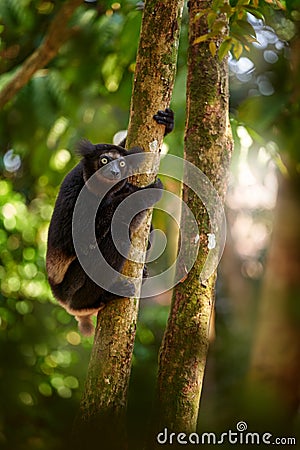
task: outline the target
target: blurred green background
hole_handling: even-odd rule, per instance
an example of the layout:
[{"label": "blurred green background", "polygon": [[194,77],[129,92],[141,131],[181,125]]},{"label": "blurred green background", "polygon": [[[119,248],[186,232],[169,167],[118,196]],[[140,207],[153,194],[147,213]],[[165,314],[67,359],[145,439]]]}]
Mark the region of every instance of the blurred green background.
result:
[{"label": "blurred green background", "polygon": [[[61,181],[77,160],[74,150],[79,139],[85,137],[94,142],[111,142],[116,132],[127,127],[133,76],[141,17],[134,1],[125,0],[120,2],[100,1],[96,6],[85,4],[78,8],[72,19],[73,34],[46,68],[39,70],[30,81],[0,112],[1,179],[0,184],[0,361],[0,448],[21,450],[66,448],[69,433],[78,408],[91,350],[92,339],[82,338],[78,332],[76,321],[55,303],[49,288],[45,272],[45,255],[48,225]],[[259,306],[271,233],[276,213],[277,177],[289,172],[297,187],[299,182],[299,95],[295,87],[300,72],[298,63],[294,61],[295,72],[290,70],[291,64],[298,54],[299,4],[291,1],[287,12],[270,9],[262,2],[266,23],[249,16],[256,30],[258,42],[244,51],[239,62],[230,57],[231,116],[235,145],[227,200],[228,240],[220,267],[217,289],[215,326],[213,330],[200,414],[200,430],[205,431],[225,431],[242,419],[250,423],[272,424],[272,415],[265,422],[261,417],[273,410],[273,400],[244,388],[259,316]],[[149,421],[154,395],[158,351],[169,309],[170,294],[142,301],[133,364],[129,403],[131,433],[144,433],[143,423]],[[50,23],[64,1],[28,0],[0,0],[0,90],[19,66],[40,44]],[[166,151],[182,156],[185,113],[185,88],[187,37],[187,14],[185,10],[183,20],[176,83],[172,103],[176,119],[174,132],[166,139]],[[174,239],[173,225],[165,215],[155,212],[154,223]],[[295,286],[293,316],[300,327],[299,286]],[[178,192],[178,187],[170,180],[164,179],[166,189]],[[293,413],[293,424],[300,422],[296,407]],[[295,401],[299,400],[300,384],[295,389]],[[173,256],[167,253],[163,262],[167,263]],[[281,432],[289,431],[284,424]],[[259,410],[262,416],[256,421]]]}]

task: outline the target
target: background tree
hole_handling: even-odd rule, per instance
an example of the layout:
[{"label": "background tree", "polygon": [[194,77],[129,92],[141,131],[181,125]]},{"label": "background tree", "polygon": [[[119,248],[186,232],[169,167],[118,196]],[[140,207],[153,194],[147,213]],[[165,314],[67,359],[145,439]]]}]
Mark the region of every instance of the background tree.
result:
[{"label": "background tree", "polygon": [[[5,85],[1,92],[0,99],[0,107],[2,107],[23,87],[38,70],[46,66],[56,55],[62,45],[70,36],[72,32],[68,27],[68,22],[76,9],[82,2],[82,0],[75,1],[70,1],[63,4],[50,25],[46,35],[41,45],[23,62],[21,67],[11,78]],[[16,48],[15,52],[19,50]]]},{"label": "background tree", "polygon": [[[299,233],[300,219],[299,190],[300,182],[298,167],[299,163],[298,143],[299,131],[297,124],[299,120],[299,92],[298,81],[300,73],[299,54],[299,21],[296,21],[295,34],[291,43],[291,60],[281,60],[281,70],[286,72],[286,83],[279,87],[269,102],[281,102],[281,108],[276,111],[271,119],[267,130],[258,130],[262,134],[268,131],[269,137],[278,145],[283,159],[284,166],[278,174],[279,183],[273,234],[266,264],[266,271],[262,286],[261,302],[250,370],[250,377],[252,389],[257,390],[264,399],[270,399],[265,405],[264,409],[270,418],[270,422],[275,422],[283,429],[296,416],[299,405],[299,385],[300,327],[299,312],[300,290],[298,273],[300,267],[299,252],[300,237]],[[295,4],[290,4],[288,13],[290,17],[295,17]],[[252,103],[252,108],[258,112],[259,105]],[[249,125],[257,129],[251,121]],[[251,101],[247,103],[251,108]],[[244,114],[246,121],[248,114]]]}]

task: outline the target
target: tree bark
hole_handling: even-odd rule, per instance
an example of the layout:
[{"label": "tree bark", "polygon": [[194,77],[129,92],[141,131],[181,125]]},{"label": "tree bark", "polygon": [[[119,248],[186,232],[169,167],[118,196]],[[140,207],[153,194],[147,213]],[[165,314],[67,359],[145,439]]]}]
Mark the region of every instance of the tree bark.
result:
[{"label": "tree bark", "polygon": [[[184,283],[178,284],[174,290],[170,315],[160,351],[158,385],[159,430],[165,427],[176,432],[192,432],[196,429],[199,405],[209,341],[209,325],[214,303],[214,289],[216,277],[215,273],[204,283],[200,284],[199,279],[202,268],[208,254],[208,246],[209,218],[201,200],[184,186],[183,198],[194,214],[199,226],[200,242],[200,250],[196,261]],[[189,0],[189,40],[187,94],[187,115],[185,137],[185,158],[202,170],[210,180],[223,200],[226,191],[228,171],[232,147],[228,113],[228,71],[226,58],[220,62],[217,56],[212,56],[208,42],[195,45],[194,40],[207,32],[206,18],[197,19],[196,14],[211,6],[211,1]],[[188,251],[190,242],[182,242]],[[220,46],[220,40],[215,40],[216,48]]]},{"label": "tree bark", "polygon": [[276,216],[271,244],[266,266],[266,272],[263,284],[257,332],[255,338],[249,379],[256,392],[260,393],[260,407],[266,416],[272,421],[277,416],[283,426],[283,421],[291,422],[291,418],[296,414],[300,402],[299,387],[300,355],[300,317],[299,313],[300,287],[299,277],[300,269],[300,204],[299,200],[300,190],[300,180],[298,175],[297,179],[285,178],[281,177],[279,186]]},{"label": "tree bark", "polygon": [[74,12],[83,1],[84,0],[70,0],[65,2],[51,23],[42,44],[26,59],[20,68],[5,86],[0,93],[0,109],[13,98],[21,88],[25,86],[34,74],[40,69],[44,67],[55,57],[61,46],[70,36],[72,32],[72,29],[68,28],[68,23]]},{"label": "tree bark", "polygon": [[300,363],[300,279],[300,178],[298,169],[300,160],[298,149],[299,142],[300,96],[299,82],[300,70],[300,27],[297,21],[297,34],[291,45],[291,56],[289,69],[287,76],[290,93],[287,104],[283,109],[283,113],[275,125],[276,133],[274,137],[283,153],[288,173],[285,177],[279,174],[279,185],[272,239],[266,264],[266,270],[263,282],[257,328],[255,337],[248,381],[251,389],[258,396],[260,408],[257,412],[258,417],[263,413],[264,423],[268,417],[270,421],[280,423],[281,427],[292,424],[292,419],[299,409],[300,399],[300,383],[299,379]]},{"label": "tree bark", "polygon": [[[86,385],[81,404],[78,424],[83,432],[87,429],[92,432],[96,442],[103,441],[103,434],[117,448],[125,448],[124,437],[124,419],[126,412],[127,396],[139,303],[137,298],[112,301],[98,314],[95,338],[87,376]],[[164,135],[164,127],[156,124],[153,117],[157,110],[169,106],[175,76],[180,23],[183,4],[182,0],[170,0],[163,2],[156,0],[148,0],[145,4],[135,74],[131,107],[130,121],[127,139],[127,146],[139,145],[146,151],[150,151],[149,143],[157,140],[156,152],[158,152]],[[141,251],[145,251],[151,219],[150,211],[137,235],[133,236],[133,245]],[[141,278],[142,264],[128,262],[125,271],[126,275]],[[151,176],[135,176],[131,182],[141,185],[148,184],[156,176],[154,171]],[[86,444],[86,434],[84,434],[84,444]]]}]

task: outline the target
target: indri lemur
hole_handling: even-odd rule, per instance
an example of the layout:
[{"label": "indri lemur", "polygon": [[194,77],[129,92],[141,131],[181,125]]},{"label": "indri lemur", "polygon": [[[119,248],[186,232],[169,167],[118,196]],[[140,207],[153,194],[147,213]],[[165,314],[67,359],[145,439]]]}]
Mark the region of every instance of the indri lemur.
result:
[{"label": "indri lemur", "polygon": [[[72,221],[75,204],[81,190],[86,183],[90,196],[97,196],[95,185],[91,188],[88,181],[92,175],[102,167],[112,162],[104,172],[97,173],[99,183],[111,183],[112,187],[102,199],[95,218],[95,235],[100,252],[113,269],[120,273],[125,263],[125,257],[118,252],[113,242],[111,232],[111,224],[112,218],[117,208],[125,198],[135,192],[150,188],[162,189],[163,187],[159,179],[150,185],[142,188],[132,185],[125,176],[130,175],[130,167],[127,167],[126,156],[142,152],[142,148],[136,147],[125,151],[125,139],[120,145],[104,144],[98,144],[94,145],[88,141],[82,141],[79,146],[79,153],[82,159],[63,181],[56,201],[49,229],[46,261],[49,283],[54,295],[61,305],[71,314],[75,316],[79,323],[79,328],[82,334],[89,335],[93,333],[94,329],[91,318],[109,300],[121,297],[106,290],[96,284],[85,272],[81,266],[76,255],[72,235]],[[169,108],[153,116],[156,122],[165,126],[165,135],[173,130],[174,122],[174,114]],[[123,296],[130,296],[134,294],[134,286],[124,282],[122,289]],[[140,221],[138,216],[144,214],[143,210],[135,216],[130,225],[129,235],[139,226]],[[147,196],[147,203],[145,209],[154,205],[160,198],[155,190],[150,192],[156,192],[156,195]],[[84,229],[84,219],[82,224]]]}]

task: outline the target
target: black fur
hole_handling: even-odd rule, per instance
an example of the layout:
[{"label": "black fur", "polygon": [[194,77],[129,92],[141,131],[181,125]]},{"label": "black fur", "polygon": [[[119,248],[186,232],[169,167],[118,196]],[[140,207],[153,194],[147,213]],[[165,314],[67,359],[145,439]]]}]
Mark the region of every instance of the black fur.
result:
[{"label": "black fur", "polygon": [[[165,131],[164,136],[165,136],[171,132],[174,128],[174,112],[169,108],[164,109],[166,110],[159,110],[154,116],[153,114],[153,118],[158,124],[166,126],[165,127]],[[126,136],[121,142],[117,142],[119,146],[125,147],[126,145]]]},{"label": "black fur", "polygon": [[[114,185],[104,197],[101,202],[96,215],[95,226],[95,233],[98,247],[106,260],[117,272],[121,272],[125,262],[125,257],[118,252],[113,242],[110,228],[113,215],[118,207],[126,197],[137,191],[153,188],[164,189],[159,179],[150,185],[143,188],[136,187],[125,178],[119,182],[115,183],[121,177],[130,175],[130,168],[126,163],[126,156],[142,152],[142,148],[136,147],[127,151],[123,147],[109,144],[92,144],[88,141],[82,141],[79,147],[79,153],[82,158],[80,162],[65,178],[62,183],[56,202],[49,228],[46,262],[49,282],[54,295],[63,307],[70,313],[76,316],[79,323],[79,328],[82,333],[88,335],[93,333],[93,326],[90,317],[100,309],[110,300],[120,297],[102,288],[92,281],[82,268],[77,258],[72,237],[72,221],[75,204],[81,190],[86,184],[90,193],[90,202],[94,202],[101,193],[97,191],[102,182],[109,183],[113,181]],[[102,165],[103,157],[112,162],[108,167],[102,178],[91,182],[90,178]],[[134,286],[119,280],[111,280],[112,286],[122,282],[122,292],[124,296],[134,296]],[[146,196],[147,200],[141,205],[143,210],[151,207],[158,201],[161,195],[153,190],[151,195]],[[130,225],[129,235],[138,227],[144,211],[134,217]],[[162,115],[159,111],[159,123],[165,124],[166,128],[170,128],[170,121],[161,122]],[[89,199],[84,206],[88,214],[89,206]],[[83,212],[82,225],[82,233],[84,233],[84,214]],[[124,161],[121,168],[120,161]]]}]

